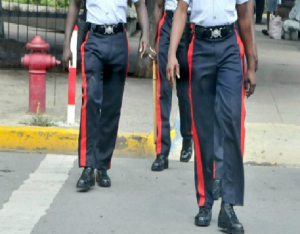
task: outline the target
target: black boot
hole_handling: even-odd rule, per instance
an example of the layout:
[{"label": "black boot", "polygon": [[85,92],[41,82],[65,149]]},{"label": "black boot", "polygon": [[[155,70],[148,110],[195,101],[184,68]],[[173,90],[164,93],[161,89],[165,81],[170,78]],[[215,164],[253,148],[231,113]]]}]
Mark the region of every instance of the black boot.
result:
[{"label": "black boot", "polygon": [[222,184],[221,180],[216,180],[218,179],[214,180],[213,189],[213,196],[214,200],[218,200],[222,195]]},{"label": "black boot", "polygon": [[183,162],[187,162],[191,159],[193,151],[192,145],[192,141],[191,140],[187,141],[184,140],[183,143],[181,152],[180,157],[180,161]]},{"label": "black boot", "polygon": [[230,234],[244,234],[244,230],[243,226],[239,221],[235,213],[232,205],[228,203],[222,203],[221,206],[221,208],[218,219],[218,227],[221,228],[226,229],[227,233]]},{"label": "black boot", "polygon": [[76,187],[81,191],[87,191],[91,188],[89,187],[95,186],[95,176],[94,169],[90,167],[85,167],[80,178],[79,179]]},{"label": "black boot", "polygon": [[111,181],[108,175],[107,176],[107,171],[105,170],[97,170],[97,182],[100,187],[110,187],[111,185]]},{"label": "black boot", "polygon": [[163,171],[163,170],[168,168],[168,158],[166,156],[162,155],[158,155],[154,162],[153,163],[151,169],[153,171]]},{"label": "black boot", "polygon": [[209,226],[211,221],[212,212],[211,209],[204,207],[200,207],[199,210],[199,212],[195,218],[195,225],[198,226]]}]

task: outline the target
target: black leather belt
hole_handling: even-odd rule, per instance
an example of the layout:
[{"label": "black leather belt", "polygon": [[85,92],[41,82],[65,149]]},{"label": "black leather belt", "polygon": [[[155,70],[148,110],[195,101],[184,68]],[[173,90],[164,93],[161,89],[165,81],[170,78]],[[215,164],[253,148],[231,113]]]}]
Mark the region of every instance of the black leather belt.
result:
[{"label": "black leather belt", "polygon": [[[170,10],[166,10],[166,15],[171,18],[172,18],[174,17],[174,13],[176,13]],[[188,19],[190,16],[190,12],[187,13]]]},{"label": "black leather belt", "polygon": [[230,24],[232,25],[228,25],[209,27],[204,27],[197,25],[195,27],[195,36],[199,38],[204,38],[215,39],[224,37],[230,34],[235,29],[234,24]]},{"label": "black leather belt", "polygon": [[88,27],[91,32],[99,33],[100,34],[109,35],[116,34],[123,31],[125,27],[123,23],[121,23],[114,25],[98,25],[91,23],[90,22]]}]

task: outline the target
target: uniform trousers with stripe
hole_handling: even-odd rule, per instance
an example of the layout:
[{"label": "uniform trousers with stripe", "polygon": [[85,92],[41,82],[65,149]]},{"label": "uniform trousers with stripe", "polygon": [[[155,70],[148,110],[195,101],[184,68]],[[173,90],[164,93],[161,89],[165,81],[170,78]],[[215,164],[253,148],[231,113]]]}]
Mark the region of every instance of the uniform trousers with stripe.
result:
[{"label": "uniform trousers with stripe", "polygon": [[213,198],[212,194],[213,184],[214,139],[216,117],[220,117],[220,128],[223,133],[223,168],[224,172],[222,178],[222,201],[234,205],[243,205],[244,199],[244,170],[243,166],[244,134],[245,133],[244,124],[245,112],[244,99],[245,92],[244,87],[243,62],[244,50],[242,42],[236,32],[233,32],[225,37],[217,39],[206,39],[200,38],[194,35],[189,49],[190,81],[190,95],[192,114],[192,129],[195,147],[195,182],[197,201],[199,206],[204,206],[211,209],[213,202]]},{"label": "uniform trousers with stripe", "polygon": [[[224,173],[223,166],[223,148],[224,134],[222,130],[221,123],[221,119],[219,115],[216,115],[215,120],[214,139],[214,171],[213,178],[217,180],[222,180],[223,174]],[[219,109],[220,102],[217,98],[215,104],[215,109]],[[240,35],[239,27],[237,22],[235,22],[235,27],[239,35]],[[245,62],[243,68],[243,72],[245,75],[246,70],[245,69]]]},{"label": "uniform trousers with stripe", "polygon": [[[157,133],[156,154],[160,155],[168,156],[171,147],[170,130],[170,121],[169,123],[172,101],[172,88],[166,77],[166,69],[170,39],[171,30],[173,18],[165,13],[159,24],[158,39],[158,63],[159,65],[157,93]],[[191,129],[191,116],[189,94],[189,71],[187,57],[188,48],[191,37],[190,24],[187,24],[177,50],[177,57],[180,68],[180,79],[176,79],[176,85],[180,117],[180,129],[183,140],[183,145],[189,144],[192,138]]]},{"label": "uniform trousers with stripe", "polygon": [[82,103],[79,142],[79,167],[90,167],[102,170],[109,170],[110,164],[116,142],[122,102],[124,88],[128,65],[128,44],[126,32],[124,31],[115,34],[107,35],[100,34],[95,32],[89,31],[85,41],[81,46],[82,56],[82,75],[83,79],[82,92]]}]

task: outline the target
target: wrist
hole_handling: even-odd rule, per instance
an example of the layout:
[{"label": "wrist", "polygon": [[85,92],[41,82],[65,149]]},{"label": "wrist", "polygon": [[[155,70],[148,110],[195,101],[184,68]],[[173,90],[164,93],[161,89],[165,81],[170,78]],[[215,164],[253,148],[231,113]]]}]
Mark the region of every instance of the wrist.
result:
[{"label": "wrist", "polygon": [[176,57],[176,52],[172,51],[174,50],[169,50],[168,54],[168,58],[175,57]]},{"label": "wrist", "polygon": [[255,66],[248,66],[247,71],[255,72]]},{"label": "wrist", "polygon": [[63,46],[66,47],[70,47],[70,40],[66,39],[65,39],[63,43]]},{"label": "wrist", "polygon": [[150,45],[150,47],[154,50],[156,50],[156,46],[155,43],[152,42]]}]

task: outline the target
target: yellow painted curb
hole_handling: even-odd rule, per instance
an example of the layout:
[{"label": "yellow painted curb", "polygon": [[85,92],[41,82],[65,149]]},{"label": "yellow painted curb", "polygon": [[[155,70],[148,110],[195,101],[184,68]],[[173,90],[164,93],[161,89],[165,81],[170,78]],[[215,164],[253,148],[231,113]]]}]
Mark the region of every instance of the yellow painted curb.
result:
[{"label": "yellow painted curb", "polygon": [[[49,127],[0,127],[0,150],[9,151],[37,152],[42,153],[52,153],[73,154],[77,154],[78,144],[78,137],[79,133],[78,129],[53,128]],[[155,157],[155,146],[153,140],[153,133],[141,133],[135,132],[133,133],[119,133],[118,135],[116,147],[114,154],[126,157]],[[176,133],[174,129],[171,132],[171,139],[174,139]]]}]

